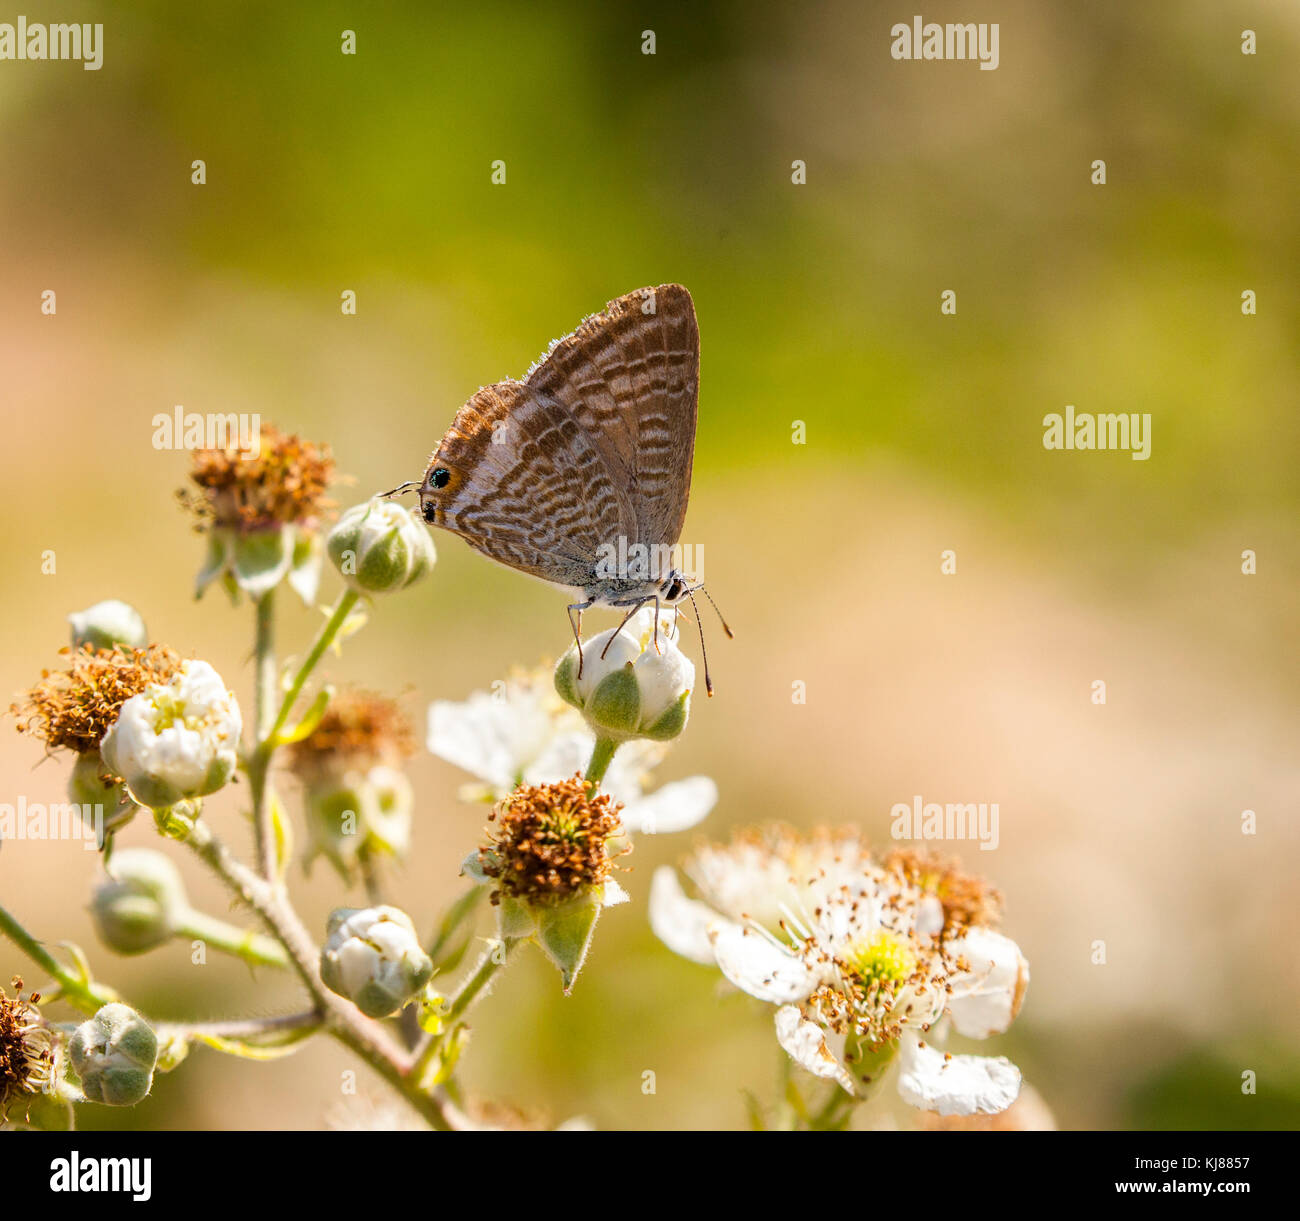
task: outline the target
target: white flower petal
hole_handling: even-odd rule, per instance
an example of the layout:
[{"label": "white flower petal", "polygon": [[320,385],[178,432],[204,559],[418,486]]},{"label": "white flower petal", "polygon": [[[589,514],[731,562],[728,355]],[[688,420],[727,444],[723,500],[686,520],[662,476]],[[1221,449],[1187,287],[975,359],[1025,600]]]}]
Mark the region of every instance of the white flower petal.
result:
[{"label": "white flower petal", "polygon": [[603,885],[601,906],[608,907],[621,904],[630,901],[630,897],[624,888],[615,880],[610,878]]},{"label": "white flower petal", "polygon": [[662,942],[677,954],[704,965],[714,965],[715,958],[709,931],[721,918],[712,908],[687,896],[680,885],[675,870],[667,866],[660,866],[653,875],[649,900],[649,916],[652,929]]},{"label": "white flower petal", "polygon": [[550,732],[549,719],[540,705],[521,699],[503,698],[476,691],[466,702],[436,701],[430,706],[427,745],[431,753],[462,768],[493,786],[506,790],[514,786],[516,776],[546,743]]},{"label": "white flower petal", "polygon": [[915,1107],[945,1115],[965,1116],[980,1113],[990,1114],[1005,1110],[1018,1096],[1021,1084],[1021,1071],[1007,1059],[966,1055],[945,1056],[943,1052],[905,1034],[900,1054],[899,1092],[904,1101]]},{"label": "white flower petal", "polygon": [[708,777],[698,776],[667,784],[649,795],[626,805],[620,816],[626,830],[635,833],[653,834],[678,832],[694,826],[704,819],[718,801],[718,791],[715,782]]},{"label": "white flower petal", "polygon": [[781,1046],[799,1066],[819,1078],[836,1080],[850,1095],[854,1093],[852,1076],[827,1045],[823,1028],[804,1017],[795,1005],[786,1005],[779,1009],[775,1016],[776,1035]]},{"label": "white flower petal", "polygon": [[540,752],[525,770],[522,779],[525,784],[539,784],[568,779],[576,773],[583,773],[588,765],[594,745],[594,736],[584,731],[575,730],[561,732],[545,743]]},{"label": "white flower petal", "polygon": [[804,962],[758,933],[733,923],[719,923],[711,929],[715,960],[725,976],[740,989],[759,999],[781,1004],[803,999],[816,987],[816,979]]},{"label": "white flower petal", "polygon": [[1013,940],[990,929],[972,928],[963,936],[948,943],[949,954],[965,957],[971,970],[950,977],[953,993],[948,1005],[955,1030],[967,1037],[982,1038],[1007,1030],[1018,1011],[1029,976],[1028,965]]}]

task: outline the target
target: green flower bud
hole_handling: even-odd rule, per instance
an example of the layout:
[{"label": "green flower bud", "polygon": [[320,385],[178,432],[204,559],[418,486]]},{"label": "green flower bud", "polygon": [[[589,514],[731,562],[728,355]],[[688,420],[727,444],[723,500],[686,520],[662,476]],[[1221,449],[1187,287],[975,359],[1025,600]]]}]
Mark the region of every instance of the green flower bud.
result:
[{"label": "green flower bud", "polygon": [[398,1011],[419,994],[432,976],[433,963],[423,949],[409,917],[397,908],[382,906],[365,909],[338,909],[329,916],[328,935],[320,963],[322,980],[332,991],[353,1001],[362,1012],[373,1018],[383,1018]]},{"label": "green flower bud", "polygon": [[390,501],[375,499],[345,511],[326,539],[326,548],[331,560],[350,587],[359,592],[370,594],[393,592],[403,589],[430,570],[436,558],[433,542],[427,530],[411,513]]},{"label": "green flower bud", "polygon": [[180,874],[167,856],[153,850],[132,848],[114,853],[109,866],[109,875],[97,885],[93,893],[90,909],[99,938],[105,945],[121,954],[130,955],[143,953],[169,940],[184,923],[190,909]]},{"label": "green flower bud", "polygon": [[140,807],[130,798],[123,785],[111,778],[99,752],[93,751],[79,754],[70,775],[68,790],[70,801],[79,806],[84,820],[97,834],[101,850],[110,836],[129,822]]},{"label": "green flower bud", "polygon": [[654,611],[647,609],[637,613],[622,629],[603,632],[583,643],[581,658],[576,643],[560,660],[555,669],[555,689],[562,699],[580,710],[596,735],[616,743],[642,737],[664,742],[680,735],[687,723],[695,667],[678,647],[676,629],[670,612],[660,614],[657,647],[653,635]]},{"label": "green flower bud", "polygon": [[117,643],[140,649],[148,644],[148,633],[141,614],[127,603],[116,600],[107,600],[98,603],[83,611],[67,616],[71,625],[72,647],[77,649],[87,645],[100,649],[111,649]]},{"label": "green flower bud", "polygon": [[82,1089],[87,1099],[107,1105],[130,1106],[142,1101],[149,1093],[158,1050],[156,1034],[140,1015],[124,1004],[112,1003],[101,1008],[96,1015],[77,1028],[70,1040],[69,1049],[72,1065],[81,1080]]}]

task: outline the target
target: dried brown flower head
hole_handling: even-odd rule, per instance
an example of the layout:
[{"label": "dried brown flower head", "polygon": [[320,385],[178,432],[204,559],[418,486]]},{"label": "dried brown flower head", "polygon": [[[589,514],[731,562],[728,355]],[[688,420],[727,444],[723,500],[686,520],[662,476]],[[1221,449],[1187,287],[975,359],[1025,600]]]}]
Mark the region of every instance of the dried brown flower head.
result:
[{"label": "dried brown flower head", "polygon": [[309,775],[337,767],[384,765],[397,766],[415,752],[415,742],[410,720],[397,701],[369,691],[344,689],[334,695],[320,722],[309,736],[290,747],[290,764],[298,774]]},{"label": "dried brown flower head", "polygon": [[11,1104],[21,1096],[41,1093],[51,1084],[53,1069],[53,1038],[42,1022],[35,1007],[40,995],[33,993],[25,1000],[22,994],[23,984],[22,978],[14,977],[12,983],[16,995],[12,999],[0,987],[0,1117],[4,1116]]},{"label": "dried brown flower head", "polygon": [[613,865],[605,841],[622,830],[617,806],[606,794],[589,795],[587,782],[578,776],[549,784],[521,786],[496,806],[490,819],[498,824],[490,833],[490,842],[479,851],[483,871],[499,883],[491,897],[494,904],[499,902],[501,892],[531,903],[559,903],[590,887],[601,885],[608,879]]},{"label": "dried brown flower head", "polygon": [[944,915],[944,937],[953,936],[970,927],[993,927],[999,922],[1002,912],[1002,898],[1000,893],[982,878],[965,872],[958,860],[941,858],[930,852],[908,848],[897,848],[890,852],[883,861],[884,868],[900,876],[924,892],[937,898],[942,906]]},{"label": "dried brown flower head", "polygon": [[141,648],[93,649],[87,646],[75,651],[65,648],[60,653],[72,655],[72,665],[67,671],[42,671],[41,680],[9,708],[18,721],[18,729],[45,742],[49,750],[67,748],[79,753],[95,752],[127,700],[144,691],[148,685],[166,683],[179,668],[180,658],[169,648],[156,644]]},{"label": "dried brown flower head", "polygon": [[327,446],[319,445],[263,424],[257,454],[247,458],[238,447],[195,450],[190,478],[201,492],[183,489],[177,495],[183,505],[195,516],[200,529],[212,524],[248,533],[292,523],[313,526],[322,510],[330,506],[323,496],[333,480],[335,464]]}]

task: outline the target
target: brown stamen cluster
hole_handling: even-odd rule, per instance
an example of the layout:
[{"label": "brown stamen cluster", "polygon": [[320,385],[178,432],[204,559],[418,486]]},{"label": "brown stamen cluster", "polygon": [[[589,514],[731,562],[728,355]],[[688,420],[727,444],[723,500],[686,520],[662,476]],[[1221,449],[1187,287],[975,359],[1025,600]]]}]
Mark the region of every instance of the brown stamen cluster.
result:
[{"label": "brown stamen cluster", "polygon": [[484,872],[499,883],[491,897],[493,904],[499,903],[501,893],[532,903],[558,903],[587,888],[605,883],[613,865],[605,847],[608,839],[622,830],[617,806],[606,794],[591,795],[582,776],[576,775],[568,780],[535,786],[522,786],[499,804],[489,819],[499,824],[491,833],[490,842],[479,851]]},{"label": "brown stamen cluster", "polygon": [[41,1022],[35,1004],[41,998],[34,992],[27,1000],[22,996],[23,980],[15,976],[12,981],[16,996],[12,999],[0,987],[0,1117],[4,1116],[10,1104],[21,1095],[30,1095],[41,1092],[50,1084],[53,1070],[53,1040],[49,1032]]},{"label": "brown stamen cluster", "polygon": [[292,523],[313,525],[321,510],[330,506],[323,496],[334,478],[334,461],[327,446],[320,446],[267,425],[261,427],[260,446],[255,456],[247,457],[237,448],[196,450],[190,477],[201,493],[182,488],[177,498],[195,517],[200,530],[211,524],[236,528],[246,533]]},{"label": "brown stamen cluster", "polygon": [[936,897],[942,906],[944,915],[944,939],[955,936],[972,927],[992,927],[999,922],[1002,912],[1002,895],[982,878],[966,873],[957,860],[941,858],[931,853],[908,848],[898,848],[889,853],[883,861],[884,868],[896,874],[925,893]]},{"label": "brown stamen cluster", "polygon": [[18,729],[45,742],[49,750],[65,748],[81,753],[96,751],[127,700],[145,690],[151,684],[165,684],[177,671],[181,661],[173,651],[162,645],[150,645],[142,649],[119,646],[113,649],[60,650],[73,656],[70,670],[55,672],[43,671],[41,680],[9,709],[18,720]]},{"label": "brown stamen cluster", "polygon": [[317,774],[333,767],[381,764],[396,766],[415,752],[415,740],[409,719],[396,700],[363,690],[342,690],[333,697],[320,722],[310,735],[290,748],[291,767],[301,775]]}]

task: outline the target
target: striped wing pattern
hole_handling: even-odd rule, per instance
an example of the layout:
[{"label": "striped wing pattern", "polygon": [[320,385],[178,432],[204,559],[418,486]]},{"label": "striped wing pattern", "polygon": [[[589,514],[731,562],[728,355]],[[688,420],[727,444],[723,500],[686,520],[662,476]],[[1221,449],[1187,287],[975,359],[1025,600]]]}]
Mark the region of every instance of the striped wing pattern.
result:
[{"label": "striped wing pattern", "polygon": [[[686,511],[693,457],[698,381],[698,334],[692,300],[685,287],[667,285],[622,296],[556,344],[522,381],[505,381],[478,391],[461,409],[431,459],[420,495],[436,508],[435,523],[455,533],[487,557],[556,584],[580,588],[591,583],[600,545],[618,542],[676,543]],[[440,467],[451,473],[443,489],[432,487],[429,477]]]}]

